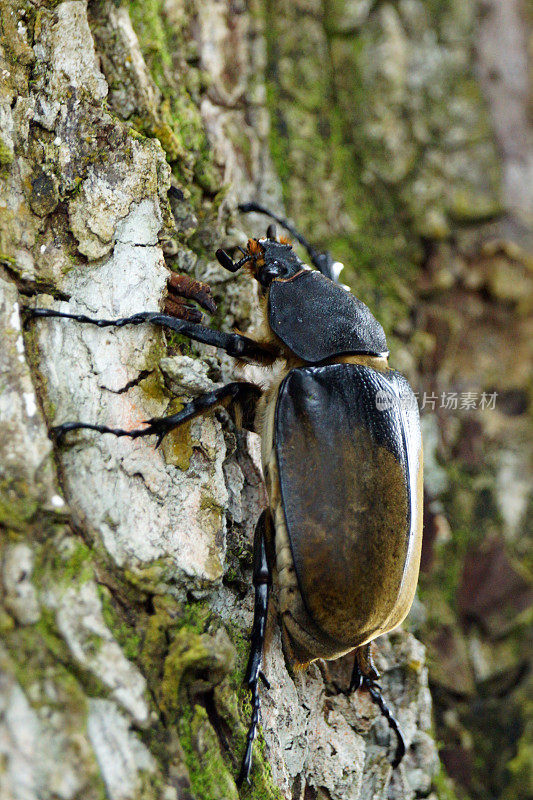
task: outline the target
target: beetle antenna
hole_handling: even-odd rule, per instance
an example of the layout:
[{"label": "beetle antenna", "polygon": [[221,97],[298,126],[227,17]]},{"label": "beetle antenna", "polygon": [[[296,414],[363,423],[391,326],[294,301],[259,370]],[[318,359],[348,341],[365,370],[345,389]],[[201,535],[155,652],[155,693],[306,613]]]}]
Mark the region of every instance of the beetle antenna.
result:
[{"label": "beetle antenna", "polygon": [[[312,260],[320,253],[299,233],[294,228],[288,221],[277,215],[268,209],[255,202],[249,202],[247,203],[239,204],[238,208],[241,212],[246,213],[254,212],[263,214],[270,217],[277,222],[288,231],[298,241],[306,248]],[[275,231],[275,226],[270,226],[267,231],[267,237],[272,227],[273,227]]]},{"label": "beetle antenna", "polygon": [[277,222],[289,232],[307,251],[313,266],[330,279],[337,283],[342,266],[338,262],[334,262],[331,254],[327,251],[321,252],[315,248],[286,220],[278,216],[268,209],[255,202],[248,202],[239,205],[238,207],[241,212],[246,213],[253,212],[265,214]]},{"label": "beetle antenna", "polygon": [[215,254],[216,257],[219,262],[224,268],[233,273],[237,272],[251,257],[247,254],[241,259],[235,263],[226,251],[218,249]]}]

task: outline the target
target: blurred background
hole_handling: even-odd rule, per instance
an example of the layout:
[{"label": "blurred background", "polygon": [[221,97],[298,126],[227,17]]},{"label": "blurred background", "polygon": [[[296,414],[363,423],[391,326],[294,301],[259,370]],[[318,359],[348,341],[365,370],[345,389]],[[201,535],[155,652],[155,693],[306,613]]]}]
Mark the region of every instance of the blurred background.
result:
[{"label": "blurred background", "polygon": [[328,248],[345,264],[344,279],[370,306],[387,329],[392,365],[407,375],[419,397],[425,445],[426,516],[419,603],[411,612],[410,626],[427,646],[437,739],[444,768],[439,797],[522,799],[533,797],[532,648],[532,431],[531,418],[533,323],[533,148],[531,107],[532,3],[515,0],[408,0],[392,3],[363,0],[269,0],[266,26],[268,95],[272,118],[271,143],[288,213],[314,242]]}]

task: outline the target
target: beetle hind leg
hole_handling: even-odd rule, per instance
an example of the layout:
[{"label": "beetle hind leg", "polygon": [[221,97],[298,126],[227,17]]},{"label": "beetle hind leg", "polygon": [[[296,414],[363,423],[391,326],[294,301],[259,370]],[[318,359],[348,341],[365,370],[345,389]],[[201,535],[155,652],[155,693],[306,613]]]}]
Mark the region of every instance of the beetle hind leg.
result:
[{"label": "beetle hind leg", "polygon": [[393,768],[398,767],[406,752],[405,740],[399,724],[383,699],[381,688],[377,682],[379,675],[373,662],[370,650],[370,643],[358,648],[355,652],[354,664],[349,688],[349,692],[363,688],[368,691],[373,701],[378,707],[397,737],[397,745],[392,764]]},{"label": "beetle hind leg", "polygon": [[261,669],[267,619],[269,593],[272,580],[271,568],[267,558],[266,529],[270,519],[269,513],[266,509],[261,515],[257,523],[254,540],[254,547],[253,582],[255,589],[254,616],[249,657],[244,680],[251,692],[252,713],[246,741],[246,748],[236,786],[241,786],[244,780],[248,781],[252,763],[253,742],[255,738],[260,714],[259,679],[268,690],[269,684]]},{"label": "beetle hind leg", "polygon": [[379,673],[376,668],[372,658],[370,642],[356,649],[355,652],[354,663],[348,692],[357,691],[363,684],[365,678],[375,681],[379,678]]}]

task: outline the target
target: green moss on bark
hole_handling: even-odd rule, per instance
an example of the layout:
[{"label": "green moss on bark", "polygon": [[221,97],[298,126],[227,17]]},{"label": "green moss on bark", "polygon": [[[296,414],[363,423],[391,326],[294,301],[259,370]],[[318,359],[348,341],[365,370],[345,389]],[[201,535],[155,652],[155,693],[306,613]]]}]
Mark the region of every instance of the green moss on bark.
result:
[{"label": "green moss on bark", "polygon": [[[220,181],[215,169],[203,123],[198,106],[198,93],[203,87],[202,77],[199,69],[188,64],[186,58],[192,46],[191,37],[187,37],[190,18],[184,9],[180,27],[174,19],[169,21],[163,0],[131,0],[129,5],[132,22],[138,37],[142,52],[152,77],[160,91],[162,99],[158,111],[158,119],[137,118],[136,126],[142,133],[159,138],[176,176],[187,184],[194,180],[207,192],[216,192],[220,187]],[[180,80],[175,79],[179,68]]]},{"label": "green moss on bark", "polygon": [[[380,320],[389,334],[408,311],[401,285],[411,283],[424,256],[423,240],[450,236],[453,215],[478,219],[499,210],[497,157],[479,88],[449,31],[469,31],[470,21],[463,15],[457,19],[447,3],[423,15],[419,5],[374,4],[372,11],[359,19],[348,3],[325,0],[315,4],[314,10],[282,0],[265,0],[265,28],[268,48],[267,97],[272,116],[271,149],[282,183],[287,210],[305,234],[345,264],[344,278],[372,308],[378,308]],[[426,43],[443,29],[433,48]],[[446,149],[453,136],[462,142]]]}]

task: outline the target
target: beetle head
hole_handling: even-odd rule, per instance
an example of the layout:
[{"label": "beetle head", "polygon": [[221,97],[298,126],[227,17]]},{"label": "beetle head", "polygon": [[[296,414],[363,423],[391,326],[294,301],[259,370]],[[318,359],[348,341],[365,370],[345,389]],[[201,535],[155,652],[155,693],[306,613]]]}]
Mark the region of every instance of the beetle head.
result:
[{"label": "beetle head", "polygon": [[240,248],[243,256],[238,262],[234,263],[230,256],[223,250],[216,250],[216,256],[220,264],[230,271],[235,272],[244,265],[261,285],[265,292],[274,279],[288,280],[304,268],[303,263],[298,257],[287,240],[282,237],[277,240],[274,226],[269,226],[266,238],[248,240],[246,249]]}]

